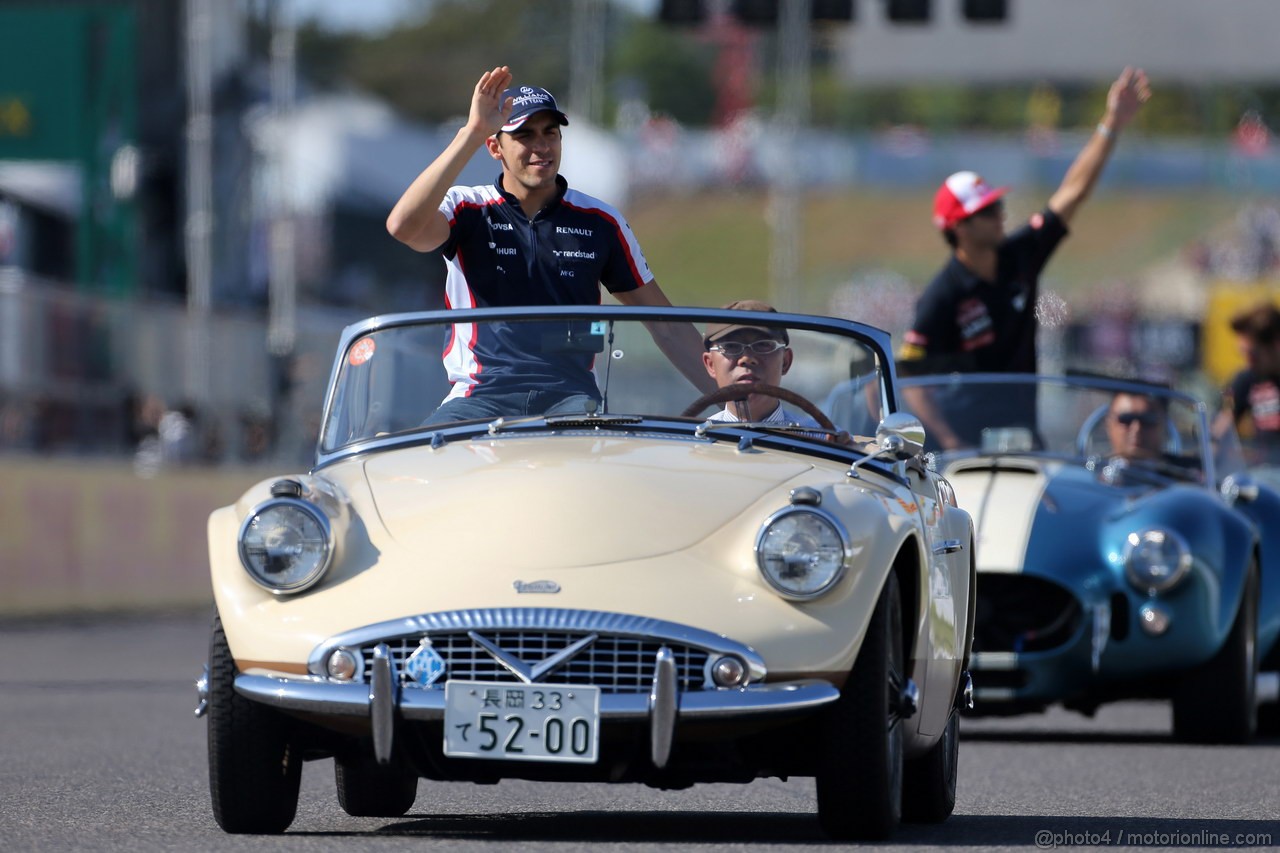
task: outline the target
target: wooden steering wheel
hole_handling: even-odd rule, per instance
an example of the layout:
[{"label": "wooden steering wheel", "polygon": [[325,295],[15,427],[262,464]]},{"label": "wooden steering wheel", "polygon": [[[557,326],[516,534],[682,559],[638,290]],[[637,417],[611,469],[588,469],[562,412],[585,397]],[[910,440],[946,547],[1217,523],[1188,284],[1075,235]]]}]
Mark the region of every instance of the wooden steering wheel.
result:
[{"label": "wooden steering wheel", "polygon": [[681,413],[681,417],[696,417],[709,405],[742,400],[753,394],[772,397],[794,405],[813,418],[821,429],[837,433],[839,430],[820,408],[800,394],[781,387],[764,383],[742,383],[723,387],[700,397],[692,403]]}]

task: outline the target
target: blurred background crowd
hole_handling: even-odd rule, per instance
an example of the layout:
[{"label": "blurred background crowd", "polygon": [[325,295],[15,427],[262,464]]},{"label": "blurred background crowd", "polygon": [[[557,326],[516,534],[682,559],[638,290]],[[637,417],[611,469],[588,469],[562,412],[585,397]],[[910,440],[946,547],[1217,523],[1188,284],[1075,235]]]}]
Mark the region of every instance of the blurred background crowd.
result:
[{"label": "blurred background crowd", "polygon": [[[813,21],[803,28],[768,0],[0,0],[0,453],[127,458],[142,477],[175,465],[302,465],[310,458],[335,343],[342,326],[371,314],[442,307],[441,258],[413,253],[387,235],[383,221],[399,194],[457,131],[478,73],[499,63],[555,93],[569,113],[563,171],[574,186],[612,201],[625,212],[673,303],[716,306],[735,298],[764,298],[780,308],[865,320],[899,335],[910,322],[916,298],[947,252],[929,218],[933,190],[950,171],[973,167],[993,184],[1011,185],[1010,222],[1040,209],[1099,116],[1108,84],[1125,64],[1144,67],[1157,93],[1122,141],[1097,193],[1041,283],[1042,370],[1086,369],[1163,379],[1213,396],[1240,363],[1227,322],[1237,308],[1280,291],[1280,152],[1271,129],[1280,113],[1274,33],[1280,30],[1280,4],[1266,0],[806,0]],[[497,167],[480,156],[459,182],[489,183]]]}]

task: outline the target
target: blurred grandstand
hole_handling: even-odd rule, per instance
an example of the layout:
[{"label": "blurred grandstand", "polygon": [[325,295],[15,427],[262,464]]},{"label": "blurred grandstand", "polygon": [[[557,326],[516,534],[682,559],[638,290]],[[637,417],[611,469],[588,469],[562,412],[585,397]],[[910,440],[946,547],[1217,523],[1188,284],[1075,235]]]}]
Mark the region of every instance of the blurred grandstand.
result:
[{"label": "blurred grandstand", "polygon": [[[383,217],[405,185],[451,137],[457,122],[429,125],[407,120],[391,105],[359,93],[318,89],[296,71],[296,32],[286,3],[149,0],[0,2],[0,450],[117,456],[156,449],[163,413],[198,437],[163,459],[249,464],[307,459],[333,346],[342,325],[370,313],[439,307],[441,266],[398,246],[384,234]],[[576,110],[565,150],[575,184],[626,205],[654,197],[770,187],[784,175],[802,191],[897,190],[925,193],[958,162],[1023,188],[1054,184],[1079,146],[1078,130],[1057,127],[1004,135],[893,124],[847,132],[803,126],[790,150],[772,144],[768,114],[755,107],[717,126],[689,127],[625,101],[608,129]],[[1280,156],[1263,115],[1255,112],[1232,138],[1152,139],[1121,148],[1104,178],[1104,188],[1238,191],[1245,199],[1237,222],[1201,236],[1176,259],[1150,312],[1141,297],[1076,313],[1098,319],[1092,327],[1066,328],[1050,346],[1095,353],[1099,360],[1191,369],[1200,366],[1207,280],[1242,281],[1266,294],[1276,274],[1280,214],[1267,199],[1280,191]],[[1013,0],[1006,31],[966,29],[946,2],[936,2],[935,28],[891,30],[876,3],[861,2],[854,28],[827,46],[847,56],[840,65],[853,80],[897,74],[902,63],[922,75],[1034,77],[1037,32],[1064,26]],[[1167,18],[1240,2],[1247,16],[1268,16],[1242,29],[1237,15],[1221,43],[1204,29],[1190,71],[1220,79],[1257,76],[1259,56],[1238,46],[1280,25],[1280,8],[1251,0],[1214,4],[1159,1]],[[1056,74],[1107,78],[1149,39],[1155,80],[1167,79],[1182,48],[1155,37],[1164,30],[1135,13],[1115,22],[1110,39]],[[891,332],[906,321],[913,285],[899,271],[874,269],[834,284],[821,309],[836,312],[871,294]],[[1020,40],[998,63],[953,63],[930,72],[942,38],[971,60],[999,38]],[[487,183],[495,169],[481,156],[462,179]],[[1087,0],[1092,16],[1108,15],[1106,2]],[[1140,29],[1142,39],[1125,39],[1126,27]],[[658,270],[679,262],[650,257]]]}]

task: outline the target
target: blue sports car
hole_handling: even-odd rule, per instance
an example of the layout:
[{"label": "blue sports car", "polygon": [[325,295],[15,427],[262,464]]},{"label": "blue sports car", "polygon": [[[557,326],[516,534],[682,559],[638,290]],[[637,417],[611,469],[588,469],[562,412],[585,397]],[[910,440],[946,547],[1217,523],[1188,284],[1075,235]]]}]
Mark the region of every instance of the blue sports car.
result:
[{"label": "blue sports car", "polygon": [[1016,375],[953,374],[904,379],[903,399],[926,426],[938,468],[975,521],[978,571],[976,629],[972,662],[976,714],[1014,714],[1041,710],[1054,703],[1091,715],[1102,703],[1134,697],[1172,700],[1174,737],[1197,742],[1247,742],[1258,732],[1280,735],[1280,493],[1246,473],[1231,426],[1211,428],[1205,404],[1163,386],[1099,378]]}]

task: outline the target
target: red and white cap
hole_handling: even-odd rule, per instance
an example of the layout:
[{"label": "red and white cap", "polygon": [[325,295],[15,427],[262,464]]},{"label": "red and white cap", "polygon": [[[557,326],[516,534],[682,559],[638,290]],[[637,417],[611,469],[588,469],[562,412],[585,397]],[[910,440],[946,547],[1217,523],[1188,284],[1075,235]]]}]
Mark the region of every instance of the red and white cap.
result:
[{"label": "red and white cap", "polygon": [[992,188],[977,173],[970,171],[960,171],[949,176],[939,188],[935,196],[934,205],[934,223],[940,229],[944,230],[954,227],[956,223],[991,205],[1002,197],[1008,191],[1008,187]]}]

